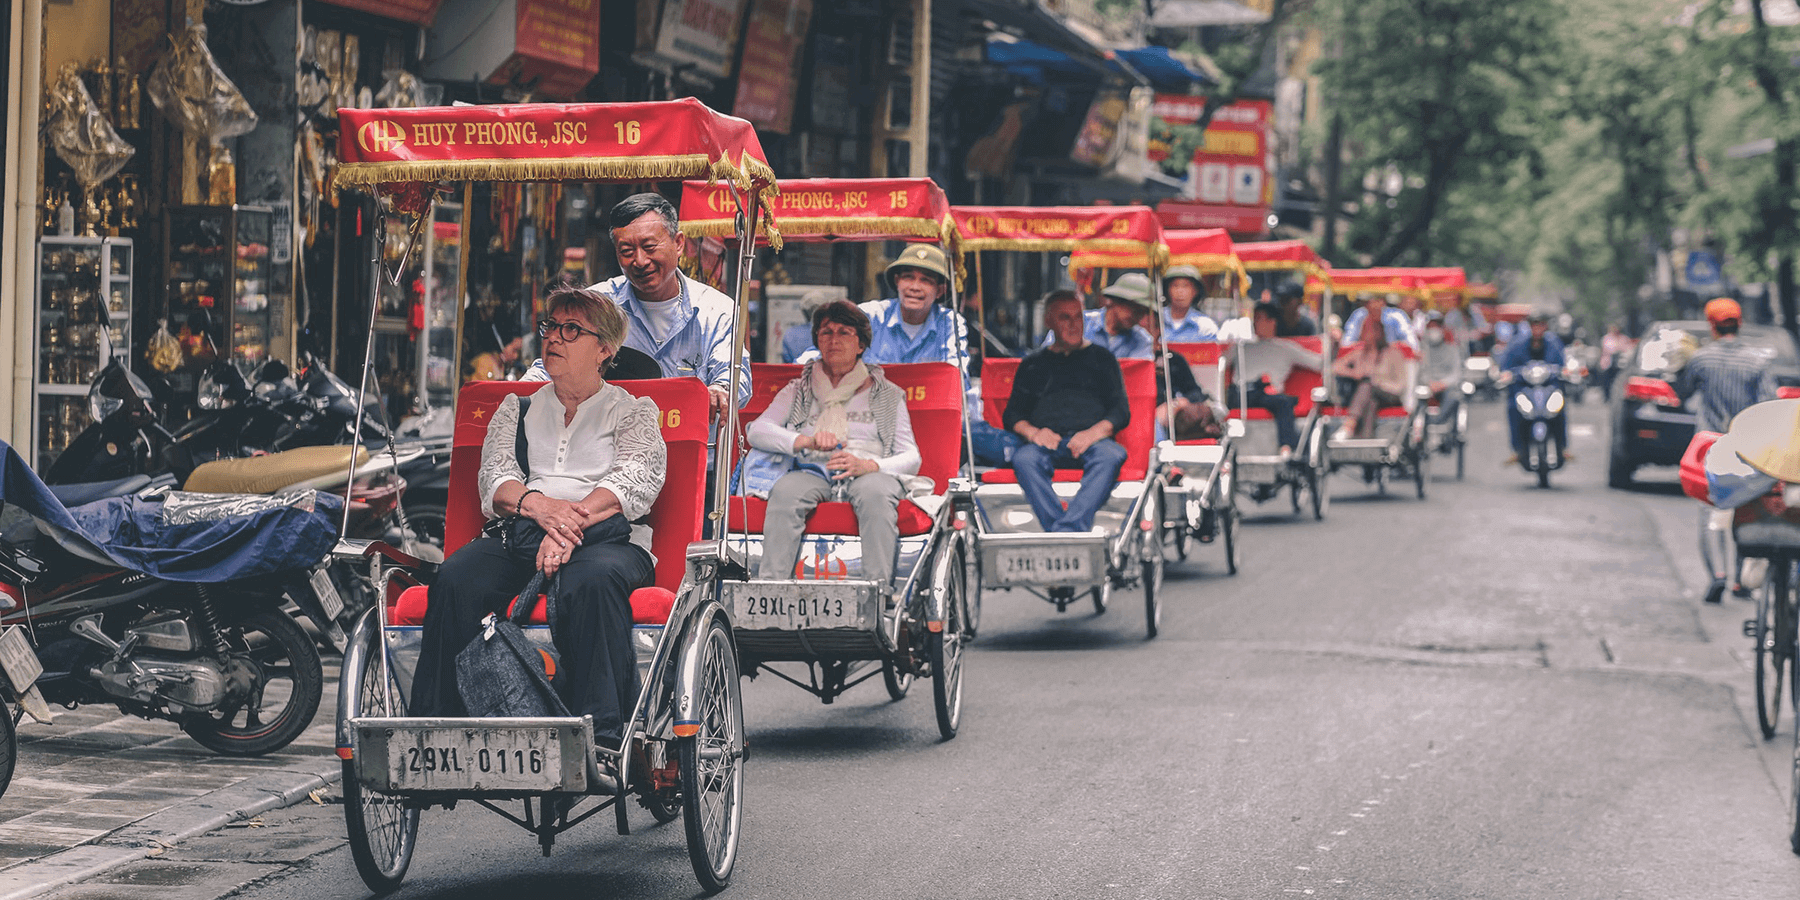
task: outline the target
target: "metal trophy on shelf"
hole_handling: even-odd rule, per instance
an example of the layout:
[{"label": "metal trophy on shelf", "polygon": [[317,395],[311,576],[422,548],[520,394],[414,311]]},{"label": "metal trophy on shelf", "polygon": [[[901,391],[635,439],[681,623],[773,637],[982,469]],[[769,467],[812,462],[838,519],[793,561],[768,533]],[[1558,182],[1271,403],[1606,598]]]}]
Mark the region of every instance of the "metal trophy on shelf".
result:
[{"label": "metal trophy on shelf", "polygon": [[235,84],[219,68],[206,43],[206,27],[193,25],[172,37],[171,48],[151,72],[146,88],[153,104],[183,132],[199,141],[196,169],[200,197],[222,199],[229,205],[233,193],[225,185],[234,180],[232,162],[221,141],[254,130],[259,119]]},{"label": "metal trophy on shelf", "polygon": [[74,63],[64,63],[48,92],[49,113],[45,129],[51,145],[58,155],[73,171],[82,193],[79,234],[94,237],[101,217],[95,194],[98,186],[119,172],[135,152],[131,145],[120,138],[90,94]]}]

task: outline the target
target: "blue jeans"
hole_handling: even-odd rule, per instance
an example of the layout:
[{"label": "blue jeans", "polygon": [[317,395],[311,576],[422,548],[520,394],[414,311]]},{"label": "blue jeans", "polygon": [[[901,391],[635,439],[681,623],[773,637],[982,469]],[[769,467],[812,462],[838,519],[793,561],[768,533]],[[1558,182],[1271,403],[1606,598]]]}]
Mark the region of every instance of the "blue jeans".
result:
[{"label": "blue jeans", "polygon": [[1024,441],[1015,434],[995,427],[983,421],[974,421],[969,425],[975,464],[999,468],[1009,466],[1014,452]]},{"label": "blue jeans", "polygon": [[[1013,452],[1012,465],[1024,493],[1045,532],[1085,532],[1091,529],[1096,514],[1106,501],[1117,481],[1120,470],[1127,457],[1125,449],[1110,438],[1095,442],[1077,459],[1068,450],[1069,436],[1064,436],[1055,452],[1033,443],[1025,443]],[[1052,487],[1053,470],[1060,465],[1065,468],[1082,468],[1083,474],[1078,491],[1065,508]]]}]

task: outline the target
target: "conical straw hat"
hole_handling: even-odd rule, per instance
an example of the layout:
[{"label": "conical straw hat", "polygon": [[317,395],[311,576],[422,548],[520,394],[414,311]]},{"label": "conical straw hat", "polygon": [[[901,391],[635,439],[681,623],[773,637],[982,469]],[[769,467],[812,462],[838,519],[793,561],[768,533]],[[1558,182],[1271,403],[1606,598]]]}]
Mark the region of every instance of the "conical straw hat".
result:
[{"label": "conical straw hat", "polygon": [[1728,430],[1728,436],[1734,437],[1733,447],[1744,462],[1759,472],[1785,482],[1800,482],[1800,400],[1777,400],[1757,404],[1746,409],[1733,419]]}]

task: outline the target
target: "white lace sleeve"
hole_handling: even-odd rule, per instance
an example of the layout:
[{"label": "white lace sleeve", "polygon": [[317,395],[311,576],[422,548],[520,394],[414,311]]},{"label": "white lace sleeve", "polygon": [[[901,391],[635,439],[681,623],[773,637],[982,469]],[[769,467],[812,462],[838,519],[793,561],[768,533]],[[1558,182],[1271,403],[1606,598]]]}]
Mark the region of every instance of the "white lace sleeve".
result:
[{"label": "white lace sleeve", "polygon": [[525,484],[525,474],[516,457],[516,446],[519,410],[519,401],[517,395],[509,395],[495,408],[484,440],[478,482],[482,514],[489,519],[499,515],[494,508],[494,496],[498,488],[509,480]]},{"label": "white lace sleeve", "polygon": [[650,511],[666,478],[666,446],[661,434],[659,409],[652,400],[640,398],[632,401],[629,410],[619,416],[614,436],[616,453],[613,465],[600,480],[597,486],[610,490],[619,500],[623,516],[629,521],[639,519]]}]

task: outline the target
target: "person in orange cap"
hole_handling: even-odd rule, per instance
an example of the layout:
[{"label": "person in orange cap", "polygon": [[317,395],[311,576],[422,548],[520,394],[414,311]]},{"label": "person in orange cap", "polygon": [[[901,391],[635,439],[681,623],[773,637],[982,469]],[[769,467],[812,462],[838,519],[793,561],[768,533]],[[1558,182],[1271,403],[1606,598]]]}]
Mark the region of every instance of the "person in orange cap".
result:
[{"label": "person in orange cap", "polygon": [[[1714,340],[1694,353],[1678,376],[1675,388],[1684,401],[1698,394],[1697,429],[1725,433],[1735,415],[1752,405],[1776,398],[1776,384],[1768,369],[1769,357],[1738,339],[1742,315],[1738,302],[1721,296],[1708,302],[1704,309]],[[1703,509],[1702,555],[1706,559],[1712,580],[1704,599],[1708,603],[1719,603],[1728,586],[1725,569],[1733,557],[1726,540],[1729,512],[1722,519],[1708,507]],[[1743,593],[1741,586],[1730,585],[1734,592]]]}]

